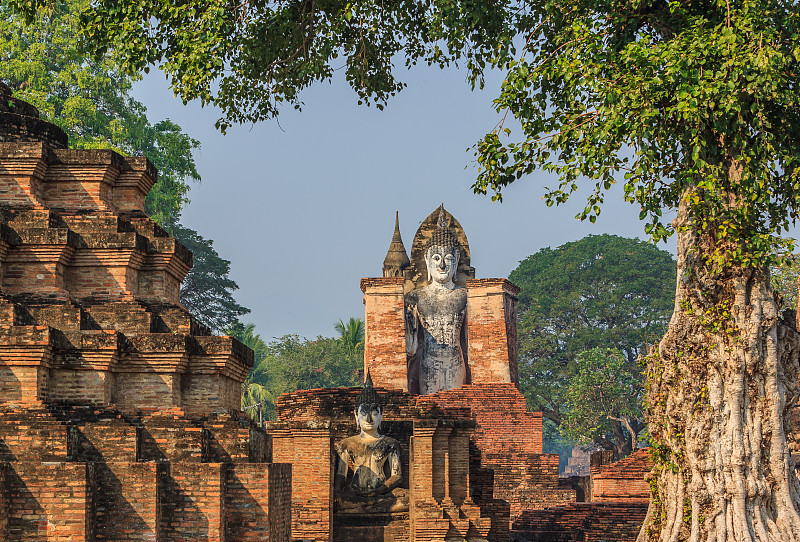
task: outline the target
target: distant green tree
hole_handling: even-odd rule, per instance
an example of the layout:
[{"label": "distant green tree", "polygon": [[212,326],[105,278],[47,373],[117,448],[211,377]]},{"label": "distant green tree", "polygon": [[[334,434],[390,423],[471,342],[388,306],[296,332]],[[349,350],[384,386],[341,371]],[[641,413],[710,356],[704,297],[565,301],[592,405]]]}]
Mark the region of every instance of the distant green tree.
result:
[{"label": "distant green tree", "polygon": [[213,247],[213,241],[205,238],[195,231],[178,224],[166,227],[167,231],[193,252],[194,258],[194,266],[185,279],[181,291],[181,302],[202,322],[216,332],[230,328],[238,322],[239,317],[250,312],[248,308],[242,306],[234,299],[232,292],[238,289],[238,285],[229,277],[230,261],[222,259]]},{"label": "distant green tree", "polygon": [[562,435],[583,444],[594,443],[613,451],[617,461],[637,449],[639,433],[645,428],[642,406],[644,389],[641,371],[629,371],[625,357],[620,350],[609,348],[594,348],[578,355],[577,360],[578,369],[567,391],[566,409],[559,429]]},{"label": "distant green tree", "polygon": [[[295,335],[286,335],[266,343],[262,349],[256,340],[257,353],[261,351],[265,352],[265,356],[255,364],[246,382],[260,385],[264,391],[260,396],[265,402],[264,414],[267,419],[275,419],[275,400],[282,394],[304,389],[345,387],[359,385],[358,373],[363,366],[363,342],[354,347],[339,338],[321,337],[311,340]],[[253,404],[253,392],[245,386],[242,403]]]},{"label": "distant green tree", "polygon": [[61,127],[69,136],[72,148],[108,148],[124,154],[147,156],[159,171],[158,180],[147,196],[145,209],[149,216],[193,252],[195,264],[182,287],[181,300],[201,321],[217,331],[229,326],[249,310],[237,303],[231,294],[238,286],[229,277],[230,262],[221,258],[212,246],[212,241],[204,238],[195,231],[180,224],[181,209],[188,201],[189,181],[200,181],[193,155],[200,143],[184,133],[179,126],[167,119],[151,124],[146,115],[146,107],[130,95],[134,79],[124,74],[106,58],[91,62],[79,55],[78,15],[89,3],[85,0],[69,0],[52,4],[47,11],[38,13],[33,25],[25,25],[4,0],[0,0],[0,78],[14,90],[15,96],[36,106],[44,119]]},{"label": "distant green tree", "polygon": [[[673,308],[676,263],[669,253],[642,241],[605,234],[589,236],[554,249],[548,247],[525,259],[510,275],[510,280],[519,286],[518,325],[520,386],[532,409],[541,410],[557,427],[570,410],[568,395],[579,372],[578,358],[581,353],[594,348],[615,348],[625,354],[622,370],[642,383],[643,377],[636,360],[648,343],[656,342],[665,331]],[[618,434],[625,434],[624,424],[615,421]],[[596,443],[613,450],[608,440]]]},{"label": "distant green tree", "polygon": [[343,341],[349,348],[356,348],[363,344],[364,336],[365,332],[363,320],[352,316],[346,324],[341,320],[335,324],[335,329],[339,335],[339,339]]}]

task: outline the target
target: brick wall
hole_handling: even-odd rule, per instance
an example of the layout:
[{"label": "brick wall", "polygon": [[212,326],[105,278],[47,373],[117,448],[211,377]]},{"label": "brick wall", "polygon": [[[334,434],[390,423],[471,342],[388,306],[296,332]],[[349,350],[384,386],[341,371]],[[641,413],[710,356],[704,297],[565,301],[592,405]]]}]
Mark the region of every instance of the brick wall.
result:
[{"label": "brick wall", "polygon": [[116,378],[116,403],[122,410],[136,410],[139,406],[144,406],[168,409],[174,406],[180,406],[180,396],[181,374],[171,373],[153,373],[137,372],[135,373],[117,373]]},{"label": "brick wall", "polygon": [[139,431],[139,459],[145,461],[152,461],[167,460],[173,462],[187,462],[192,463],[202,461],[204,453],[204,443],[206,438],[203,427],[198,421],[185,418],[180,410],[176,410],[170,417],[165,411],[142,419]]},{"label": "brick wall", "polygon": [[468,385],[426,396],[420,396],[416,399],[419,405],[428,405],[432,403],[443,408],[455,408],[466,409],[475,417],[476,427],[474,441],[483,454],[516,452],[525,453],[543,453],[542,430],[542,412],[528,412],[525,399],[514,384],[492,384],[490,385]]},{"label": "brick wall", "polygon": [[332,493],[333,471],[331,462],[332,458],[332,439],[329,423],[288,425],[271,431],[273,439],[273,460],[277,463],[287,463],[292,465],[292,484],[291,488],[292,516],[292,537],[297,539],[327,542],[332,537]]},{"label": "brick wall", "polygon": [[15,409],[0,409],[0,461],[66,461],[68,456],[67,435],[67,427],[52,416],[50,412],[41,406]]},{"label": "brick wall", "polygon": [[7,483],[10,506],[8,517],[8,532],[11,540],[58,542],[92,542],[94,538],[94,519],[92,497],[93,469],[86,463],[47,463],[18,461],[12,464]]},{"label": "brick wall", "polygon": [[162,507],[161,527],[163,535],[172,542],[225,542],[224,503],[224,490],[227,474],[225,465],[218,463],[171,463],[169,475],[162,476]]},{"label": "brick wall", "polygon": [[511,531],[513,540],[545,542],[635,542],[647,511],[647,504],[597,503],[576,503],[570,505],[526,512],[513,522]]},{"label": "brick wall", "polygon": [[240,542],[277,542],[288,541],[291,536],[291,519],[288,507],[281,505],[286,502],[291,502],[291,466],[283,464],[240,464],[230,466],[227,473],[225,504],[226,521],[228,526],[227,535],[229,540]]},{"label": "brick wall", "polygon": [[69,427],[71,449],[68,455],[74,460],[100,462],[104,461],[115,462],[132,462],[137,460],[137,451],[138,439],[136,427],[127,423],[116,417],[89,421],[77,420]]},{"label": "brick wall", "polygon": [[383,278],[361,278],[361,289],[364,294],[365,316],[365,358],[364,372],[370,371],[374,386],[408,391],[407,364],[405,342],[404,279],[400,277],[387,277]]},{"label": "brick wall", "polygon": [[519,288],[505,279],[468,279],[467,284],[467,319],[468,355],[472,384],[501,383],[518,383],[516,332],[516,305]]},{"label": "brick wall", "polygon": [[0,462],[0,542],[8,542],[8,531],[9,501],[7,488],[8,480],[8,464]]},{"label": "brick wall", "polygon": [[641,502],[648,503],[650,498],[650,488],[645,478],[650,472],[653,466],[649,449],[641,449],[621,460],[607,465],[594,466],[591,468],[592,490],[592,502],[625,502],[632,503]]},{"label": "brick wall", "polygon": [[118,542],[154,542],[158,540],[158,532],[161,515],[160,489],[159,480],[166,468],[167,464],[154,462],[144,463],[114,462],[94,463],[96,487],[95,486],[96,532],[97,539]]}]

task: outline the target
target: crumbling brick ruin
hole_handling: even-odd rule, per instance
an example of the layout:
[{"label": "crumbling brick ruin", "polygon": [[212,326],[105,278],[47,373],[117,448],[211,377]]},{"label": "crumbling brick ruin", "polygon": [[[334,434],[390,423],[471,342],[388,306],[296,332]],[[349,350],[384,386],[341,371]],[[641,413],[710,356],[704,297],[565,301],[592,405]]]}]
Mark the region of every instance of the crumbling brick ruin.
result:
[{"label": "crumbling brick ruin", "polygon": [[[392,508],[367,511],[344,508],[334,492],[335,465],[343,465],[338,445],[356,431],[353,416],[364,390],[357,388],[296,391],[277,401],[277,419],[264,431],[239,414],[241,385],[253,363],[253,353],[233,338],[214,336],[179,304],[180,284],[193,263],[191,253],[145,216],[143,204],[157,173],[145,158],[127,158],[108,150],[69,150],[64,132],[39,118],[36,109],[18,100],[0,83],[0,542],[199,541],[228,542],[412,542],[542,540],[633,540],[646,510],[645,456],[640,452],[626,462],[593,470],[596,503],[576,503],[576,490],[559,482],[557,456],[542,453],[542,414],[528,411],[517,384],[516,287],[505,279],[475,279],[466,236],[457,221],[441,207],[420,225],[409,259],[397,228],[380,277],[361,279],[366,311],[365,372],[373,377],[382,408],[382,435],[392,445],[393,468],[403,473]],[[424,366],[426,353],[408,353],[409,292],[425,285],[426,248],[436,236],[457,259],[455,311],[444,327],[459,337],[440,351],[462,355],[467,366],[457,382],[420,394],[411,369]]]},{"label": "crumbling brick ruin", "polygon": [[156,171],[145,158],[125,158],[110,150],[67,150],[67,137],[60,129],[39,119],[37,109],[13,97],[7,86],[0,84],[0,541],[193,541],[289,541],[291,466],[273,463],[270,437],[239,415],[240,386],[253,363],[253,352],[231,337],[212,336],[179,302],[180,283],[192,265],[192,254],[144,215],[144,199],[156,180]]}]

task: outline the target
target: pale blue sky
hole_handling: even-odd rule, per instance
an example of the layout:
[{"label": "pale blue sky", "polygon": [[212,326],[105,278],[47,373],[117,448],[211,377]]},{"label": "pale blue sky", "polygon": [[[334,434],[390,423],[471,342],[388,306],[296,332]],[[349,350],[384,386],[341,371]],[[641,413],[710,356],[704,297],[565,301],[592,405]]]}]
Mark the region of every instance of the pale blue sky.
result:
[{"label": "pale blue sky", "polygon": [[[333,336],[337,319],[364,315],[359,278],[378,276],[393,232],[395,210],[399,210],[401,231],[407,250],[421,221],[443,201],[466,230],[477,278],[506,277],[519,261],[548,245],[554,247],[595,232],[644,238],[637,208],[623,202],[619,190],[610,198],[596,225],[573,219],[582,202],[577,198],[562,208],[547,208],[541,198],[544,186],[554,181],[540,174],[523,179],[505,191],[503,204],[472,194],[471,185],[477,174],[470,147],[500,119],[490,106],[501,82],[498,76],[488,81],[485,92],[471,92],[461,71],[421,67],[403,75],[410,86],[393,99],[384,111],[357,105],[357,98],[344,82],[320,85],[304,93],[304,111],[286,110],[277,123],[271,120],[254,126],[234,127],[223,137],[212,127],[219,113],[192,103],[186,106],[173,97],[160,72],[154,72],[135,87],[135,96],[146,105],[151,123],[169,117],[203,145],[196,157],[202,182],[191,189],[189,206],[183,212],[183,223],[214,240],[217,251],[231,262],[231,277],[241,286],[235,297],[253,311],[243,319],[254,324],[265,339],[290,333]],[[673,240],[664,247],[675,253]]]}]

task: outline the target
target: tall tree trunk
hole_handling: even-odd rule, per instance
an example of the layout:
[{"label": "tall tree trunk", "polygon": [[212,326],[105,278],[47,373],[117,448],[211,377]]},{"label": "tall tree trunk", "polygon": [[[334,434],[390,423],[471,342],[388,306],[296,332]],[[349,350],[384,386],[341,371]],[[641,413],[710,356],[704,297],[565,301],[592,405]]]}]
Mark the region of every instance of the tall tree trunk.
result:
[{"label": "tall tree trunk", "polygon": [[790,407],[797,402],[800,335],[780,319],[766,269],[728,265],[716,270],[706,263],[717,241],[691,221],[685,201],[678,210],[678,277],[674,313],[666,335],[648,357],[647,416],[653,441],[656,462],[651,481],[651,504],[637,542],[781,542],[800,541],[800,488],[786,442]]}]

